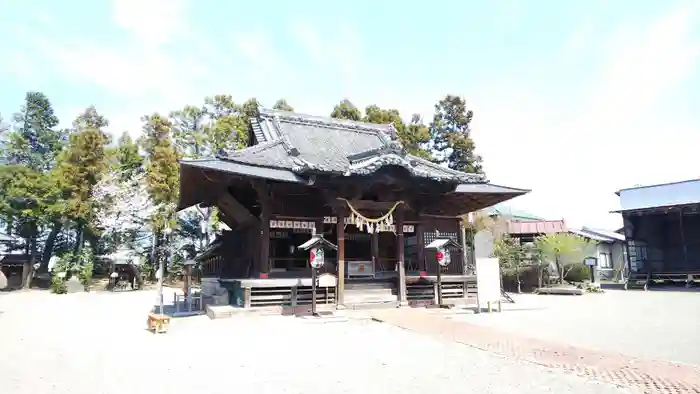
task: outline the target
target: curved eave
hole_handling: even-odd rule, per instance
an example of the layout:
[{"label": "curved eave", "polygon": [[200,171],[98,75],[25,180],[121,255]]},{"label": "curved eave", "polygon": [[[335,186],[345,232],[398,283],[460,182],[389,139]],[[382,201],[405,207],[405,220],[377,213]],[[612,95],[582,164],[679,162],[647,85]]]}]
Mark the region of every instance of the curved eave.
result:
[{"label": "curved eave", "polygon": [[526,189],[515,188],[487,183],[469,183],[458,185],[455,190],[456,193],[471,193],[490,194],[497,193],[507,195],[512,195],[512,198],[529,193],[532,190]]},{"label": "curved eave", "polygon": [[[308,183],[305,179],[292,172],[291,170],[251,165],[213,158],[204,159],[180,160],[180,195],[177,209],[181,210],[203,202],[205,196],[201,186],[206,182],[211,182],[211,180],[207,179],[204,173],[197,174],[192,172],[208,170],[221,173],[254,178],[260,178],[283,182],[298,183]],[[190,181],[194,176],[197,181]]]},{"label": "curved eave", "polygon": [[514,188],[486,183],[470,183],[457,185],[454,192],[446,194],[441,203],[437,205],[434,214],[437,214],[457,217],[468,213],[477,211],[511,199],[528,193],[531,190]]}]

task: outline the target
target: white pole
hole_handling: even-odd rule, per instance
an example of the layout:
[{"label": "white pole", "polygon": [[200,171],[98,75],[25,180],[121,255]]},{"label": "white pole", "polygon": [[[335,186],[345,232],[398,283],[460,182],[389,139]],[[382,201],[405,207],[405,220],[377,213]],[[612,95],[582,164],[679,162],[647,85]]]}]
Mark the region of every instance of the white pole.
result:
[{"label": "white pole", "polygon": [[163,279],[164,263],[163,259],[160,260],[159,269],[158,289],[159,299],[159,311],[160,315],[163,315],[164,310],[163,291]]},{"label": "white pole", "polygon": [[159,303],[159,312],[161,316],[164,314],[163,286],[165,262],[166,259],[169,259],[170,255],[169,238],[170,230],[167,226],[164,230],[165,235],[166,247],[165,245],[166,254],[165,258],[160,258],[159,265],[158,285]]}]

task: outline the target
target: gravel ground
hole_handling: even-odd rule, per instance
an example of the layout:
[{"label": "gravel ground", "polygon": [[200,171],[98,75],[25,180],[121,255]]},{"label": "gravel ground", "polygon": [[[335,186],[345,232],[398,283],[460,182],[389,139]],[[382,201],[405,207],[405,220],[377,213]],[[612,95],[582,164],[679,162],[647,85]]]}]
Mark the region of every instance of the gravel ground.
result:
[{"label": "gravel ground", "polygon": [[0,362],[0,392],[9,394],[98,393],[189,393],[204,390],[209,394],[239,392],[261,393],[455,393],[468,391],[478,393],[625,393],[623,389],[530,364],[513,361],[458,344],[443,342],[376,322],[352,320],[344,323],[318,324],[291,317],[239,317],[212,321],[204,316],[175,320],[168,334],[154,336],[145,330],[146,314],[155,297],[155,292],[141,292],[114,294],[98,293],[57,296],[42,292],[25,292],[0,296],[0,335],[4,340]]},{"label": "gravel ground", "polygon": [[613,351],[636,357],[700,365],[700,292],[676,291],[634,291],[606,290],[605,294],[587,294],[583,296],[516,295],[516,304],[505,304],[503,313],[465,314],[454,317],[472,323],[493,327],[508,332],[518,333],[525,336],[599,350]]}]

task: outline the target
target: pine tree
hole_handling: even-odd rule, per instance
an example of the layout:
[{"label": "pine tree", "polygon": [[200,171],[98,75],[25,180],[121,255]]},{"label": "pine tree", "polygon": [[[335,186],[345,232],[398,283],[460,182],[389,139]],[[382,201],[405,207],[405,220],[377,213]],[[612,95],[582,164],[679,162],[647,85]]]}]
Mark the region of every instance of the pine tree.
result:
[{"label": "pine tree", "polygon": [[435,105],[435,113],[430,128],[433,149],[436,153],[435,161],[439,163],[446,163],[449,168],[465,172],[483,174],[482,164],[482,158],[475,153],[474,143],[470,135],[470,123],[473,117],[473,111],[467,110],[465,100],[458,96],[448,95]]},{"label": "pine tree", "polygon": [[[216,155],[222,150],[230,150],[241,149],[247,145],[248,133],[248,118],[243,112],[243,108],[235,103],[230,95],[218,95],[206,98],[204,108],[212,123],[208,136],[208,143],[211,155]],[[253,107],[254,103],[249,103],[249,107]]]},{"label": "pine tree", "polygon": [[278,110],[290,112],[294,112],[294,108],[289,105],[285,99],[280,99],[275,102],[273,109]]},{"label": "pine tree", "polygon": [[360,110],[356,107],[348,100],[344,99],[338,104],[334,108],[330,116],[337,119],[344,119],[348,120],[359,121],[362,117]]},{"label": "pine tree", "polygon": [[42,92],[28,92],[25,97],[25,102],[20,111],[13,116],[14,126],[8,137],[8,141],[6,145],[6,155],[9,162],[15,164],[23,164],[36,171],[47,171],[52,168],[64,142],[65,134],[55,129],[59,122],[48,98]]},{"label": "pine tree", "polygon": [[[64,143],[65,133],[57,129],[58,119],[48,98],[41,92],[28,92],[21,110],[13,116],[12,128],[5,128],[2,159],[8,164],[2,166],[2,181],[5,185],[0,198],[0,213],[14,228],[16,233],[25,239],[25,251],[30,257],[23,270],[23,287],[30,287],[34,263],[37,255],[38,239],[43,227],[56,222],[61,213],[61,204],[56,183],[58,177],[52,172],[58,155]],[[47,241],[48,246],[53,245]]]}]

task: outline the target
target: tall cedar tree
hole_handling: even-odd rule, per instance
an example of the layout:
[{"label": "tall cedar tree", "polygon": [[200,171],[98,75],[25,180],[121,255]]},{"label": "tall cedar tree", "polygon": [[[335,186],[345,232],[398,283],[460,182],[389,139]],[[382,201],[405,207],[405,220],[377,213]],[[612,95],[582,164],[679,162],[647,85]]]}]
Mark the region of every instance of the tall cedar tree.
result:
[{"label": "tall cedar tree", "polygon": [[433,144],[433,150],[437,152],[436,162],[445,163],[452,169],[469,173],[478,173],[483,174],[482,163],[482,158],[475,153],[475,147],[470,135],[470,123],[473,117],[473,111],[467,110],[465,100],[458,96],[448,95],[436,104],[433,120],[430,126],[430,133]]},{"label": "tall cedar tree", "polygon": [[62,147],[66,135],[56,129],[59,121],[48,98],[42,92],[28,92],[25,97],[25,101],[20,111],[13,116],[14,127],[8,138],[6,156],[9,162],[13,164],[23,164],[36,171],[48,171],[52,169],[58,154]]},{"label": "tall cedar tree", "polygon": [[118,143],[116,151],[117,164],[120,181],[127,182],[135,179],[143,170],[143,158],[140,154],[138,144],[133,140],[128,132],[124,132],[118,140]]},{"label": "tall cedar tree", "polygon": [[[143,124],[140,143],[146,154],[145,168],[146,174],[146,189],[151,200],[157,209],[150,219],[153,232],[154,245],[151,261],[155,266],[167,256],[164,246],[169,244],[170,240],[166,238],[163,230],[167,227],[173,228],[176,224],[175,217],[175,205],[177,201],[179,192],[179,156],[172,137],[172,123],[166,118],[156,113],[142,118]],[[167,261],[164,265],[167,270]]]},{"label": "tall cedar tree", "polygon": [[95,187],[109,167],[107,145],[111,142],[104,130],[108,125],[107,119],[99,114],[94,107],[90,107],[73,122],[73,131],[69,137],[69,144],[59,157],[58,169],[60,174],[59,183],[64,194],[66,206],[66,214],[76,225],[76,238],[75,253],[79,253],[83,245],[84,235],[88,230],[91,235],[96,235],[96,230],[93,226],[96,212],[99,208],[99,202],[92,197]]},{"label": "tall cedar tree", "polygon": [[155,229],[160,231],[172,219],[179,192],[179,156],[174,144],[172,136],[172,125],[169,120],[156,113],[142,118],[143,124],[142,130],[141,145],[147,154],[145,167],[147,183],[147,190],[151,199],[155,205],[159,207],[157,217],[153,218]]},{"label": "tall cedar tree", "polygon": [[338,104],[334,108],[331,114],[331,118],[359,121],[362,117],[361,111],[356,107],[348,100],[344,99]]}]

